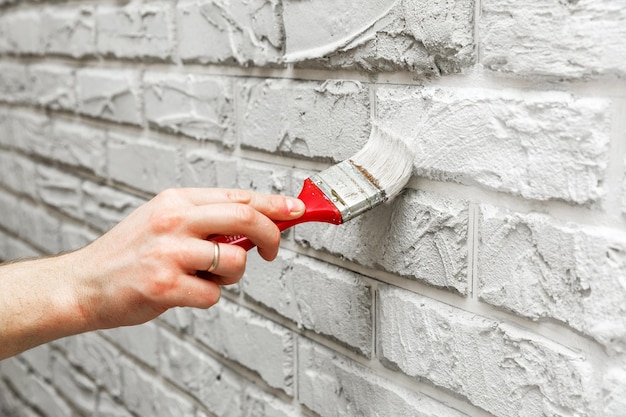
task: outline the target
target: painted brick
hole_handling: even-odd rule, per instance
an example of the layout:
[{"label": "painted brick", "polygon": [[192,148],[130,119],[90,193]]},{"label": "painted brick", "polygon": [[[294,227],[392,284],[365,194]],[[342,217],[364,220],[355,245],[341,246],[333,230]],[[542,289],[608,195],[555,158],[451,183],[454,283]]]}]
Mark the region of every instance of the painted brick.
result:
[{"label": "painted brick", "polygon": [[72,110],[76,107],[74,72],[73,68],[54,65],[44,64],[37,64],[28,67],[28,72],[30,85],[28,87],[31,92],[32,101],[38,105],[56,110]]},{"label": "painted brick", "polygon": [[[293,387],[294,367],[293,358],[294,342],[292,333],[287,329],[253,312],[226,300],[222,299],[218,304],[206,311],[200,310],[194,311],[194,325],[193,335],[213,350],[227,358],[235,361],[256,372],[272,387],[281,389],[289,395],[293,394]],[[262,353],[263,361],[257,360]]]},{"label": "painted brick", "polygon": [[187,187],[210,187],[235,188],[238,174],[238,165],[237,161],[208,149],[199,148],[196,146],[188,146],[184,148],[182,162],[182,176],[181,185]]},{"label": "painted brick", "polygon": [[379,311],[378,356],[385,366],[459,394],[475,405],[497,416],[555,415],[588,416],[597,415],[600,392],[590,359],[579,353],[507,323],[478,316],[405,290],[387,286],[379,286]]},{"label": "painted brick", "polygon": [[62,222],[60,228],[60,243],[61,251],[69,251],[78,249],[83,247],[97,238],[100,235],[86,228],[82,225],[79,225],[72,223]]},{"label": "painted brick", "polygon": [[0,62],[0,100],[9,103],[18,103],[27,101],[32,97],[31,93],[29,80],[26,66],[24,65],[11,62]]},{"label": "painted brick", "polygon": [[236,417],[243,416],[241,408],[243,379],[239,376],[225,367],[217,360],[194,347],[183,339],[166,331],[160,331],[159,350],[160,362],[159,373],[169,379],[183,390],[201,401],[206,408],[217,416],[226,417]]},{"label": "painted brick", "polygon": [[302,416],[302,413],[297,412],[291,404],[287,404],[275,397],[269,394],[252,384],[250,384],[246,389],[244,393],[244,399],[242,407],[242,412],[244,416],[262,416],[285,417],[293,417]]},{"label": "painted brick", "polygon": [[53,372],[52,368],[53,362],[53,357],[51,347],[44,344],[24,352],[19,355],[20,359],[24,360],[29,369],[46,380],[51,380],[53,377]]},{"label": "painted brick", "polygon": [[152,368],[156,368],[159,363],[159,342],[158,329],[154,323],[149,322],[141,325],[108,329],[101,334],[110,340],[126,354],[130,354],[142,362],[148,365]]},{"label": "painted brick", "polygon": [[93,414],[96,407],[97,395],[97,388],[96,384],[72,366],[65,358],[56,353],[52,366],[52,380],[56,389],[66,397],[79,410],[86,415]]},{"label": "painted brick", "polygon": [[22,201],[17,197],[8,193],[0,193],[0,224],[5,229],[15,234],[18,234],[19,216],[19,208]]},{"label": "painted brick", "polygon": [[101,391],[98,398],[97,407],[95,415],[98,417],[132,417],[132,414],[121,404],[117,402],[105,391]]},{"label": "painted brick", "polygon": [[43,52],[41,37],[41,16],[36,10],[12,10],[9,12],[3,12],[0,21],[0,38],[3,38],[0,42],[0,50],[10,53],[19,55],[26,54],[39,54]]},{"label": "painted brick", "polygon": [[619,357],[615,358],[607,368],[603,380],[604,408],[601,415],[607,417],[617,417],[623,414],[626,409],[626,357],[622,353]]},{"label": "painted brick", "polygon": [[82,187],[84,201],[83,206],[86,220],[95,227],[105,231],[113,227],[133,211],[146,201],[135,197],[109,187],[99,185],[85,180]]},{"label": "painted brick", "polygon": [[82,218],[82,208],[81,179],[60,170],[43,165],[38,165],[36,168],[37,175],[36,180],[37,194],[43,202],[61,211],[77,218]]},{"label": "painted brick", "polygon": [[234,142],[234,126],[232,90],[232,84],[231,79],[220,77],[197,76],[192,74],[158,73],[149,72],[144,75],[144,94],[146,118],[150,124],[175,133],[181,133],[199,139],[207,139],[222,142],[226,145],[232,146]]},{"label": "painted brick", "polygon": [[156,415],[166,417],[171,417],[190,416],[194,415],[195,405],[188,399],[180,395],[180,393],[163,384],[154,374],[149,373],[137,366],[124,357],[121,361],[122,378],[124,383],[122,394],[122,400],[129,411],[141,416],[149,416]]},{"label": "painted brick", "polygon": [[32,204],[24,200],[19,203],[17,216],[18,220],[17,227],[19,236],[29,242],[50,253],[57,253],[61,251],[60,240],[60,221],[44,208]]},{"label": "painted brick", "polygon": [[305,66],[316,66],[364,70],[369,72],[405,70],[427,75],[456,72],[471,64],[474,59],[473,25],[474,1],[468,0],[441,3],[420,0],[386,1],[375,2],[365,5],[360,2],[337,2],[330,0],[311,2],[289,0],[283,2],[286,40],[286,61],[300,63]]},{"label": "painted brick", "polygon": [[366,142],[369,136],[369,94],[367,86],[355,81],[300,82],[285,80],[253,80],[241,82],[238,91],[241,133],[240,138],[242,146],[275,153],[335,161],[341,161],[355,154]]},{"label": "painted brick", "polygon": [[[26,405],[15,395],[4,381],[0,378],[0,411],[1,415],[8,416],[22,415],[30,417],[33,413],[28,413],[29,411]],[[0,372],[1,375],[1,369]]]},{"label": "painted brick", "polygon": [[146,191],[150,191],[156,193],[164,189],[177,186],[178,176],[178,152],[177,147],[147,138],[138,138],[127,135],[122,135],[115,133],[110,133],[107,148],[108,173],[110,178]]},{"label": "painted brick", "polygon": [[132,70],[96,69],[89,68],[76,70],[77,108],[79,113],[120,123],[141,124],[142,118],[140,109],[141,103],[139,88],[139,74]]},{"label": "painted brick", "polygon": [[173,46],[173,31],[171,13],[167,2],[154,1],[142,4],[132,2],[123,7],[116,5],[99,5],[96,14],[97,38],[97,52],[102,55],[109,55],[119,58],[137,58],[148,57],[162,59],[170,57]]},{"label": "painted brick", "polygon": [[33,257],[41,256],[42,254],[24,242],[13,237],[5,234],[0,229],[0,238],[3,240],[0,243],[0,261],[5,261],[30,258]]},{"label": "painted brick", "polygon": [[338,226],[322,224],[304,224],[296,227],[295,238],[299,244],[332,253],[365,266],[377,268],[412,279],[420,280],[435,286],[453,289],[463,294],[467,294],[467,242],[468,208],[467,202],[447,198],[431,193],[407,190],[391,204],[384,204],[343,225]]},{"label": "painted brick", "polygon": [[253,161],[241,161],[237,166],[236,187],[255,191],[261,193],[295,195],[300,191],[293,187],[292,173],[289,169],[271,164],[261,163],[257,163]]},{"label": "painted brick", "polygon": [[105,387],[110,394],[117,397],[121,395],[122,391],[122,382],[120,354],[118,350],[104,340],[96,333],[87,333],[63,339],[59,342],[55,342],[55,344],[63,343],[63,348],[67,353],[67,357],[72,365],[78,367],[101,386]]},{"label": "painted brick", "polygon": [[257,255],[250,255],[245,276],[242,282],[244,293],[249,297],[295,322],[297,325],[331,337],[354,348],[359,352],[369,357],[372,352],[372,296],[370,287],[359,274],[290,252],[281,250],[276,260],[269,264]]},{"label": "painted brick", "polygon": [[482,300],[534,320],[550,318],[563,322],[579,332],[592,337],[604,345],[620,349],[626,342],[626,292],[622,282],[626,272],[626,237],[622,234],[610,231],[603,228],[585,227],[570,223],[563,223],[549,216],[535,213],[525,214],[510,212],[490,206],[481,206],[478,266],[479,294]]},{"label": "painted brick", "polygon": [[609,103],[603,99],[578,97],[564,93],[527,93],[468,89],[460,90],[437,88],[380,88],[377,93],[377,111],[384,124],[411,144],[415,154],[415,166],[417,174],[438,180],[452,181],[470,185],[474,184],[538,200],[559,199],[581,204],[597,201],[604,195],[603,185],[609,149],[610,118]]},{"label": "painted brick", "polygon": [[546,75],[559,78],[595,78],[608,75],[622,77],[626,74],[626,44],[622,41],[626,36],[626,11],[621,2],[584,0],[580,1],[555,2],[544,0],[537,1],[528,7],[520,8],[514,0],[487,0],[481,2],[481,15],[479,26],[483,66],[493,71],[525,76]]},{"label": "painted brick", "polygon": [[106,176],[106,135],[103,130],[84,124],[78,124],[61,119],[56,119],[53,123],[45,151],[45,156],[49,157],[66,164],[86,169],[102,177]]},{"label": "painted brick", "polygon": [[64,55],[69,55],[76,58],[95,55],[96,35],[94,15],[94,7],[86,5],[56,6],[44,7],[41,12],[41,30],[42,46],[46,53]]},{"label": "painted brick", "polygon": [[231,63],[245,66],[250,64],[260,66],[275,64],[280,62],[284,45],[284,40],[280,2],[275,0],[256,0],[245,2],[224,2],[212,0],[184,0],[177,3],[178,51],[181,59],[188,61],[197,61],[201,63]]},{"label": "painted brick", "polygon": [[27,368],[16,359],[11,359],[0,362],[0,373],[11,379],[12,386],[16,389],[21,397],[27,399],[28,403],[40,410],[45,410],[49,416],[68,416],[72,415],[72,411],[68,404],[54,391],[53,387],[45,383],[43,379],[37,375],[29,372]]},{"label": "painted brick", "polygon": [[3,153],[0,156],[0,184],[17,193],[27,195],[33,197],[37,197],[37,189],[36,184],[37,176],[36,165],[34,161],[17,154]]},{"label": "painted brick", "polygon": [[380,377],[373,371],[329,349],[301,337],[298,341],[298,356],[299,368],[305,371],[298,373],[299,401],[322,417],[335,417],[356,415],[433,417],[438,416],[460,417],[465,415],[425,395],[402,388],[390,380]]},{"label": "painted brick", "polygon": [[11,120],[10,135],[6,144],[29,153],[38,153],[45,154],[50,147],[50,139],[51,120],[45,115],[25,110],[11,111],[8,116]]}]

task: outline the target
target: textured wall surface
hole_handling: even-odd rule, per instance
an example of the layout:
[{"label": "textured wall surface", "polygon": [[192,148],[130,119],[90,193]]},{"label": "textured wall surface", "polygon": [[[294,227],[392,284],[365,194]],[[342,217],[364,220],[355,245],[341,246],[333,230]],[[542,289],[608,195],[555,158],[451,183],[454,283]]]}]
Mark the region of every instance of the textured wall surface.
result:
[{"label": "textured wall surface", "polygon": [[302,179],[354,154],[366,143],[372,118],[404,139],[415,152],[413,179],[402,196],[342,226],[306,224],[285,234],[278,260],[269,264],[252,252],[244,280],[227,290],[219,304],[208,310],[176,309],[143,326],[90,333],[53,342],[0,363],[0,415],[37,417],[452,416],[504,417],[559,416],[626,416],[626,8],[625,0],[532,1],[492,0],[384,0],[368,1],[304,0],[22,1],[0,0],[0,260],[50,254],[86,245],[160,190],[181,186],[236,187],[297,196]]}]

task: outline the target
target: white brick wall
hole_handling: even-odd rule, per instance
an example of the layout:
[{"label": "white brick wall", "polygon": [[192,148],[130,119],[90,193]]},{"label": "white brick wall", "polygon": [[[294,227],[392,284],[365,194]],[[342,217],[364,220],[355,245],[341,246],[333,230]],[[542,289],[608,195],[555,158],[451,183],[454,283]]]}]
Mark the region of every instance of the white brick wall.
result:
[{"label": "white brick wall", "polygon": [[220,303],[209,311],[176,309],[143,326],[91,333],[56,341],[0,363],[0,415],[44,417],[69,416],[315,417],[364,416],[513,416],[620,417],[626,415],[626,11],[623,0],[536,1],[529,4],[505,0],[439,2],[422,0],[355,2],[289,0],[39,1],[0,1],[0,260],[49,254],[80,247],[103,233],[158,191],[173,186],[239,187],[296,196],[304,177],[355,154],[366,143],[372,118],[405,139],[415,152],[414,177],[403,196],[343,226],[307,224],[285,233],[279,259],[269,264],[252,252],[244,280],[226,290]]}]

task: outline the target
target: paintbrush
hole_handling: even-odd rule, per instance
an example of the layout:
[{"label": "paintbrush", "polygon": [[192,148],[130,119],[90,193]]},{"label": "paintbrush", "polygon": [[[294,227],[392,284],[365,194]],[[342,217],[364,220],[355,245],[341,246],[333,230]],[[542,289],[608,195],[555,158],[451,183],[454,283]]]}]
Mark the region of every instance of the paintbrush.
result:
[{"label": "paintbrush", "polygon": [[[413,153],[401,139],[374,124],[368,141],[364,147],[352,157],[305,179],[302,189],[298,197],[305,203],[306,211],[300,218],[287,221],[274,221],[282,232],[295,225],[307,222],[324,222],[339,225],[352,219],[384,202],[391,200],[403,190],[411,175],[413,163]],[[209,236],[210,241],[222,243],[235,244],[247,250],[255,246],[246,236]]]}]

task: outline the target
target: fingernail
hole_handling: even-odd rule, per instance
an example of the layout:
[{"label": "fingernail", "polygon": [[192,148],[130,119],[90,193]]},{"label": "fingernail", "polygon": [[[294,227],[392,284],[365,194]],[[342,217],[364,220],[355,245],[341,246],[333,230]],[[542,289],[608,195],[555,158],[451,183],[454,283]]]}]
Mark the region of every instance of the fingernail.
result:
[{"label": "fingernail", "polygon": [[286,200],[286,204],[290,214],[298,214],[304,212],[305,208],[305,207],[304,203],[300,200],[299,199],[287,198]]}]

